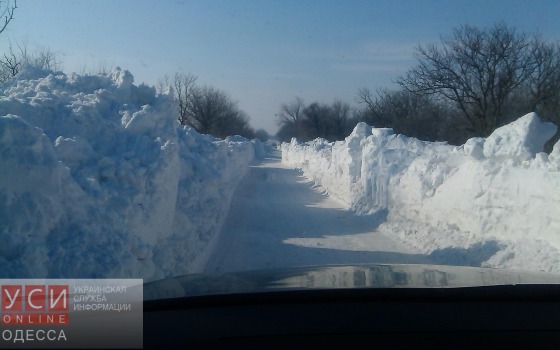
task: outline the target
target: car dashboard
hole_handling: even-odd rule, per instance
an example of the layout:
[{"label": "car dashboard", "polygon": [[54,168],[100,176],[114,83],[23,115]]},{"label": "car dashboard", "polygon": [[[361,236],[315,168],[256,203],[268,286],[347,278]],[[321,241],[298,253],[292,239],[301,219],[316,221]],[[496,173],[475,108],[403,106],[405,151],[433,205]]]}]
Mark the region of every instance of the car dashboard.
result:
[{"label": "car dashboard", "polygon": [[[451,288],[434,286],[417,288],[339,286],[340,278],[336,288],[294,288],[253,292],[225,293],[154,299],[144,301],[144,347],[224,348],[230,346],[239,346],[264,349],[268,347],[341,346],[356,344],[369,346],[386,345],[398,348],[410,347],[445,348],[557,348],[560,343],[560,284],[514,284]],[[403,277],[402,270],[393,266],[390,274],[385,273],[393,283]],[[354,271],[349,280],[361,279]],[[197,286],[196,280],[183,285]],[[448,279],[456,276],[446,271]],[[291,273],[289,277],[293,280],[297,274]],[[370,267],[358,271],[372,271]],[[296,279],[301,282],[300,274]],[[305,274],[309,278],[309,270]]]}]

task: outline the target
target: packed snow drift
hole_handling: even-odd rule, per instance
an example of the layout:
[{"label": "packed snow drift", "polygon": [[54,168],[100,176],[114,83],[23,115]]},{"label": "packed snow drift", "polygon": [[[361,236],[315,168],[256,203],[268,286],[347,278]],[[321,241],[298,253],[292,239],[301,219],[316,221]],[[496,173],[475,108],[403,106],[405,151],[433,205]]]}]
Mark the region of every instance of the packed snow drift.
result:
[{"label": "packed snow drift", "polygon": [[365,215],[388,210],[388,220],[378,230],[407,242],[442,263],[467,264],[500,267],[547,271],[560,271],[560,144],[556,144],[551,154],[542,153],[543,145],[556,133],[556,125],[541,122],[536,113],[530,113],[510,124],[499,128],[487,138],[472,138],[459,147],[441,143],[426,142],[393,133],[391,129],[374,128],[363,123],[358,124],[350,136],[343,141],[331,143],[320,139],[301,144],[295,140],[281,145],[283,162],[303,170],[305,176],[319,184],[331,195],[342,201],[348,208]]},{"label": "packed snow drift", "polygon": [[157,94],[154,87],[133,84],[133,77],[128,71],[119,69],[105,75],[87,76],[27,68],[14,79],[0,86],[0,255],[1,277],[43,277],[58,278],[134,277],[148,280],[200,271],[211,250],[227,214],[232,193],[257,152],[262,152],[262,145],[239,138],[217,140],[176,124],[176,106],[171,94]]},{"label": "packed snow drift", "polygon": [[[152,86],[134,84],[133,76],[126,70],[117,69],[108,74],[89,76],[25,68],[15,79],[0,85],[0,259],[3,278],[62,278],[135,277],[150,280],[202,271],[220,238],[234,191],[253,160],[265,153],[264,145],[237,137],[220,140],[178,125],[172,92],[159,94]],[[333,143],[318,139],[302,145],[294,141],[281,145],[283,162],[303,170],[305,174],[356,213],[388,219],[373,230],[399,239],[436,262],[461,265],[476,265],[560,272],[560,143],[548,154],[542,153],[543,145],[556,131],[555,125],[541,122],[535,114],[528,114],[515,122],[498,129],[488,138],[473,138],[458,148],[447,144],[424,142],[360,123],[346,140]]]}]

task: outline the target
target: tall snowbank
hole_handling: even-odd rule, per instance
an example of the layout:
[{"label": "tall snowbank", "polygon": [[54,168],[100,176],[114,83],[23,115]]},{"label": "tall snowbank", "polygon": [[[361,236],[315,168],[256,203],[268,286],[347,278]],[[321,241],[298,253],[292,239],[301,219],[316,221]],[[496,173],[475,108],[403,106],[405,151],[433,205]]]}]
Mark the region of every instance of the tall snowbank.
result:
[{"label": "tall snowbank", "polygon": [[176,106],[170,94],[157,94],[153,87],[133,84],[133,76],[126,70],[117,69],[107,75],[87,76],[27,68],[15,79],[0,86],[0,262],[2,277],[141,277],[149,280],[171,275],[200,271],[227,214],[232,193],[261,145],[242,139],[218,140],[177,125],[175,118]]},{"label": "tall snowbank", "polygon": [[[332,143],[319,139],[301,145],[295,140],[281,145],[283,162],[302,169],[306,176],[321,185],[332,195],[340,199],[350,208],[360,213],[369,213],[387,209],[393,233],[430,253],[435,250],[452,246],[462,239],[464,245],[490,240],[544,242],[560,250],[560,149],[557,143],[551,155],[541,153],[545,142],[554,135],[556,128],[553,124],[541,122],[535,113],[530,113],[510,124],[500,128],[487,138],[473,138],[458,148],[442,143],[423,142],[416,139],[394,134],[391,129],[377,129],[362,123],[357,125],[352,134],[343,141]],[[560,255],[558,257],[537,268],[547,270],[560,270]],[[437,234],[449,235],[460,232],[454,241]],[[404,230],[404,226],[417,228]]]}]

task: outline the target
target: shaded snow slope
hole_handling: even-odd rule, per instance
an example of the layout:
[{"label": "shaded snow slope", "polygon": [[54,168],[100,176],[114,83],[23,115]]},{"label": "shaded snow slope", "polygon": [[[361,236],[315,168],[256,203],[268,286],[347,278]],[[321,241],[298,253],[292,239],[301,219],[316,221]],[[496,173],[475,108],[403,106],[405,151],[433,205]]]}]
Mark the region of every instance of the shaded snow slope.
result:
[{"label": "shaded snow slope", "polygon": [[424,142],[401,135],[394,135],[390,129],[375,129],[361,122],[346,140],[332,143],[319,139],[300,145],[296,140],[281,145],[283,162],[303,169],[305,175],[322,186],[331,194],[359,213],[368,213],[384,210],[389,210],[389,220],[379,228],[429,253],[439,252],[443,260],[455,259],[463,253],[463,259],[469,259],[468,254],[484,254],[483,265],[555,271],[560,271],[560,158],[558,143],[550,155],[542,153],[543,145],[556,131],[555,125],[541,122],[535,113],[530,113],[510,124],[500,128],[487,138],[473,138],[458,148],[442,143]]},{"label": "shaded snow slope", "polygon": [[226,215],[232,193],[257,151],[262,151],[259,144],[242,139],[218,140],[177,125],[175,117],[176,106],[171,95],[157,94],[153,87],[133,84],[133,77],[128,71],[117,69],[107,75],[87,76],[35,70],[28,68],[15,79],[0,86],[0,229],[0,263],[3,277],[142,277],[148,280],[168,276],[200,271]]}]

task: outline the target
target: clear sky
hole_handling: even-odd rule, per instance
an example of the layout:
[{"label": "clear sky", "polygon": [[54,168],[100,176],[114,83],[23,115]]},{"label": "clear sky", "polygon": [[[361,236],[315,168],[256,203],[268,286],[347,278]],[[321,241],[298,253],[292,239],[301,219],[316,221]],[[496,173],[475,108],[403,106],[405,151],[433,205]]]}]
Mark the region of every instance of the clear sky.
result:
[{"label": "clear sky", "polygon": [[197,75],[201,84],[209,84],[227,91],[250,116],[252,126],[276,133],[277,127],[274,116],[281,103],[289,102],[296,96],[302,97],[306,103],[317,102],[330,103],[337,97],[353,105],[358,89],[364,87],[372,89],[395,87],[393,81],[414,64],[413,53],[416,46],[437,41],[450,33],[454,27],[465,23],[486,28],[500,21],[527,33],[538,31],[548,40],[560,40],[560,0],[500,1],[453,1],[390,1],[228,0],[19,0],[14,20],[0,37],[1,48],[5,49],[8,41],[27,42],[30,48],[39,47],[49,48],[60,56],[65,72],[93,70],[101,66],[119,66],[131,71],[137,83],[155,84],[162,76],[180,71]]}]

